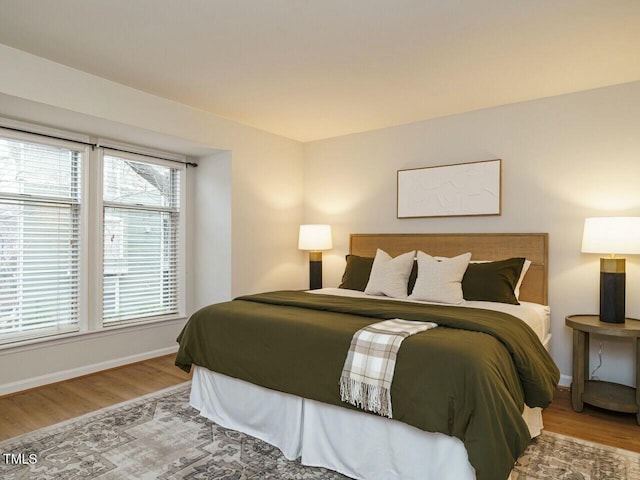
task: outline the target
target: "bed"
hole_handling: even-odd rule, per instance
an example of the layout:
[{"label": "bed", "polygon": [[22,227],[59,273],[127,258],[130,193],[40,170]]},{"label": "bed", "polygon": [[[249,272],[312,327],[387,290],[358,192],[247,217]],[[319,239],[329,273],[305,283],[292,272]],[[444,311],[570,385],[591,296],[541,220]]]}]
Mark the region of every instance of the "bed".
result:
[{"label": "bed", "polygon": [[[502,480],[508,478],[515,459],[542,427],[541,408],[550,403],[559,375],[543,345],[549,345],[549,314],[547,304],[548,239],[546,234],[353,234],[350,243],[350,255],[373,258],[379,248],[394,256],[416,249],[447,258],[471,251],[474,259],[490,261],[514,257],[526,258],[532,262],[519,290],[520,305],[500,305],[497,312],[489,312],[490,302],[468,302],[458,307],[383,299],[344,289],[327,289],[311,292],[276,292],[240,298],[201,310],[192,317],[179,338],[180,348],[175,364],[186,370],[195,365],[190,403],[206,417],[223,426],[248,433],[278,447],[288,459],[301,458],[302,464],[326,467],[356,479],[375,479]],[[363,411],[339,401],[338,374],[349,346],[342,329],[355,330],[380,318],[406,318],[422,321],[436,314],[440,326],[426,335],[415,335],[403,343],[392,388],[394,420]],[[488,331],[472,331],[466,322],[473,320],[505,331],[496,337]],[[527,340],[513,340],[510,328],[524,332]],[[267,365],[266,357],[274,357],[273,365]]]}]

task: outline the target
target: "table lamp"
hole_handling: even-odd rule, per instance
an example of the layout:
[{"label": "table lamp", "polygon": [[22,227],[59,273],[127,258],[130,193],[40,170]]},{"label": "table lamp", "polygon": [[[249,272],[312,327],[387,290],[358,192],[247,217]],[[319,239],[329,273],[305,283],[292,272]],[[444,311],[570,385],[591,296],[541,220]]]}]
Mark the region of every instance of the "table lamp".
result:
[{"label": "table lamp", "polygon": [[615,258],[615,254],[640,254],[640,217],[594,217],[585,219],[581,252],[586,253],[610,254],[610,258],[600,258],[600,321],[608,323],[625,323],[625,258]]},{"label": "table lamp", "polygon": [[327,250],[332,248],[332,242],[331,227],[328,225],[316,224],[300,225],[298,247],[301,250],[309,250],[309,260],[310,268],[309,272],[310,284],[310,289],[317,289],[322,288],[322,250]]}]

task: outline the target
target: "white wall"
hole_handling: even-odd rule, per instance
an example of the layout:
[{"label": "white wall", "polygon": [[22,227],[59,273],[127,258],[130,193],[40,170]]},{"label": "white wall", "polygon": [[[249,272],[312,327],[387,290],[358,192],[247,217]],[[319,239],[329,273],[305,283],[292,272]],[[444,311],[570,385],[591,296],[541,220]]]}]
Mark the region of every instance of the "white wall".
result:
[{"label": "white wall", "polygon": [[[303,288],[306,278],[305,264],[296,245],[298,228],[303,212],[303,148],[300,143],[235,123],[217,116],[164,99],[4,46],[0,44],[0,116],[44,124],[190,155],[201,165],[188,170],[193,189],[188,199],[191,239],[187,246],[187,286],[188,314],[200,306],[242,294],[284,288]],[[104,334],[81,336],[70,340],[14,349],[0,349],[0,394],[176,350],[175,339],[185,321],[148,327],[125,329]]]},{"label": "white wall", "polygon": [[[567,381],[571,373],[571,336],[563,321],[566,314],[598,311],[598,257],[579,253],[583,218],[594,215],[640,215],[640,195],[637,188],[640,170],[640,82],[486,110],[321,141],[304,145],[145,93],[0,45],[0,115],[107,136],[132,143],[190,154],[201,164],[189,173],[194,186],[191,199],[191,241],[187,246],[192,262],[187,266],[189,311],[212,302],[255,291],[305,287],[308,281],[306,255],[296,249],[297,228],[301,221],[333,224],[335,249],[325,254],[325,285],[338,285],[351,232],[550,232],[550,302],[553,314],[553,355]],[[17,389],[156,354],[175,349],[174,339],[183,322],[128,330],[13,351],[0,350],[0,394],[5,386]],[[503,158],[503,216],[496,217],[397,220],[395,211],[397,169],[489,159]],[[631,345],[606,339],[600,376],[632,385]],[[640,317],[640,256],[627,259],[627,315]]]},{"label": "white wall", "polygon": [[[334,250],[325,254],[325,285],[338,285],[343,268],[349,233],[386,232],[548,232],[550,236],[550,269],[549,300],[552,312],[552,353],[567,383],[571,374],[571,330],[563,325],[566,314],[598,312],[599,256],[580,253],[584,217],[602,215],[640,215],[640,86],[640,82],[517,104],[305,144],[305,222],[331,223],[334,230]],[[399,169],[494,159],[503,158],[503,212],[501,216],[487,217],[396,219],[396,173]],[[604,363],[597,376],[622,383],[635,384],[632,342],[605,340],[604,345]],[[627,258],[627,316],[640,317],[640,256]],[[592,348],[597,348],[598,340],[593,337]]]}]

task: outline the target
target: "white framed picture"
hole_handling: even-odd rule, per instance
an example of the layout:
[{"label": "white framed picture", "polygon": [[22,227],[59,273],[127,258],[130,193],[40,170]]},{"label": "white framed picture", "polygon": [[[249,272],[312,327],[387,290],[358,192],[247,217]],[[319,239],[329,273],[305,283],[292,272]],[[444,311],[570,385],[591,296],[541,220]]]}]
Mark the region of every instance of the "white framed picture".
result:
[{"label": "white framed picture", "polygon": [[501,159],[458,164],[401,170],[397,171],[397,218],[462,216],[491,215],[501,215]]}]

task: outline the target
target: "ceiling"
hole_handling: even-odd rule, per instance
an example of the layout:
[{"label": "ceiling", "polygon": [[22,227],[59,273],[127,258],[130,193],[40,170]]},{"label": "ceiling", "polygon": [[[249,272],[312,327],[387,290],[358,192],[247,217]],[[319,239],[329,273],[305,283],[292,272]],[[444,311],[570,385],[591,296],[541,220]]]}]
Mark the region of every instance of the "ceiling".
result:
[{"label": "ceiling", "polygon": [[0,0],[0,43],[160,96],[245,124],[301,141],[310,141],[485,108],[632,81],[640,80],[640,0],[171,0]]}]

